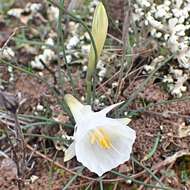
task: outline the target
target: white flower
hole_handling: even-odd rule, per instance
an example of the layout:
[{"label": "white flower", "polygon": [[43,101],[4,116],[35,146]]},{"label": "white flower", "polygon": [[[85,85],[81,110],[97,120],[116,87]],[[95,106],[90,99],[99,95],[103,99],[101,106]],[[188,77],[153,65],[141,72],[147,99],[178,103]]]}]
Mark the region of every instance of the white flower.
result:
[{"label": "white flower", "polygon": [[136,138],[136,134],[134,130],[125,125],[129,123],[129,119],[114,119],[106,117],[106,114],[114,108],[122,103],[122,102],[109,106],[98,112],[93,112],[90,105],[83,105],[76,99],[71,95],[66,95],[65,99],[73,115],[76,122],[76,130],[74,134],[74,141],[66,151],[64,161],[68,161],[76,155],[77,160],[90,170],[100,176],[128,160],[129,160],[132,149],[132,146]]}]

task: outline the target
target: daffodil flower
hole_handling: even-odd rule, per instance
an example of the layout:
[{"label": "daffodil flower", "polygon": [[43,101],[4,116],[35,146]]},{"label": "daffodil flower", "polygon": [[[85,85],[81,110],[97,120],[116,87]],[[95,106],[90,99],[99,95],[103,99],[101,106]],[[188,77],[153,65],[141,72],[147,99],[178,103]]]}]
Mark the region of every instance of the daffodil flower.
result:
[{"label": "daffodil flower", "polygon": [[74,135],[74,141],[68,148],[65,153],[64,161],[68,161],[76,155],[77,160],[80,162],[91,171],[99,175],[100,176],[128,160],[129,160],[132,149],[132,146],[135,140],[136,136],[136,132],[132,129],[125,125],[129,122],[129,119],[115,119],[106,117],[106,114],[117,106],[118,106],[124,102],[122,102],[109,106],[98,112],[91,111],[91,105],[85,105],[81,104],[78,100],[71,95],[67,94],[69,95],[65,95],[65,99],[71,111],[76,122],[76,129]]}]

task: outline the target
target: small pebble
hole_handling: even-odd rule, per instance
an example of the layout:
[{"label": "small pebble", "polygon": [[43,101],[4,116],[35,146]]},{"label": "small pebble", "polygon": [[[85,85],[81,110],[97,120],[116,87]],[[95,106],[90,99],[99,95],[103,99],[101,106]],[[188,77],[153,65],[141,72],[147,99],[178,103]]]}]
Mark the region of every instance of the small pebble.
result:
[{"label": "small pebble", "polygon": [[43,105],[39,104],[36,106],[36,110],[39,111],[43,111],[44,108]]},{"label": "small pebble", "polygon": [[31,183],[33,183],[39,179],[39,177],[35,175],[33,175],[30,177]]}]

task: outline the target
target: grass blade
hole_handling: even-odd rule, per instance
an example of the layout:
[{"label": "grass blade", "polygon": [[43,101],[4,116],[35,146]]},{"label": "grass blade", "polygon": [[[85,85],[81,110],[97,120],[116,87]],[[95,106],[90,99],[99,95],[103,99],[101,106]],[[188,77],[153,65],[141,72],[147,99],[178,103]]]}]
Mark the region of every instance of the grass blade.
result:
[{"label": "grass blade", "polygon": [[82,172],[84,168],[85,167],[81,167],[74,176],[73,175],[67,183],[62,190],[67,190],[69,187],[76,179]]}]

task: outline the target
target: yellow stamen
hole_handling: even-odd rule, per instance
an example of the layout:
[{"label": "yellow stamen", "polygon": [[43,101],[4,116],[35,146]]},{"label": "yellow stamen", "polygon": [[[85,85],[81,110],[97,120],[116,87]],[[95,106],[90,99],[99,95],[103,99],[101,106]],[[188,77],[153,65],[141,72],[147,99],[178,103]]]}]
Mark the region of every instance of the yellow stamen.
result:
[{"label": "yellow stamen", "polygon": [[90,143],[93,144],[96,142],[96,137],[94,133],[90,133]]},{"label": "yellow stamen", "polygon": [[109,134],[102,128],[98,128],[98,129],[91,131],[90,136],[90,143],[93,144],[97,143],[100,147],[104,149],[108,149],[111,148],[111,140]]}]

